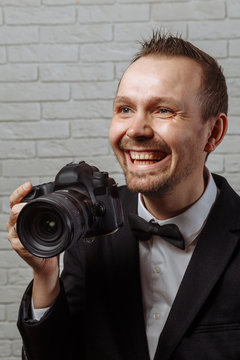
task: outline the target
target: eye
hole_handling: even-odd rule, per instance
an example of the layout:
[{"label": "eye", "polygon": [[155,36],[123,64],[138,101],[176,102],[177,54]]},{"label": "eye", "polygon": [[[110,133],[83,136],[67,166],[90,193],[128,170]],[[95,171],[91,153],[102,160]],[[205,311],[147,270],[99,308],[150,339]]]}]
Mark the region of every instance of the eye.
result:
[{"label": "eye", "polygon": [[125,114],[129,114],[131,111],[132,110],[128,107],[121,107],[120,110],[121,113]]},{"label": "eye", "polygon": [[156,113],[162,118],[169,118],[173,116],[174,114],[175,113],[171,110],[167,108],[161,107],[157,109]]}]

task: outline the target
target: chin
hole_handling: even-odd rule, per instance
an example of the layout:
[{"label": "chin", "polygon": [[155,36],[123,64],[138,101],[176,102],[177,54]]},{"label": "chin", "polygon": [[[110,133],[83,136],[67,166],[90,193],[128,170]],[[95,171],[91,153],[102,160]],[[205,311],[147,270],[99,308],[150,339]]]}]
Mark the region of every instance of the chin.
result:
[{"label": "chin", "polygon": [[141,193],[145,195],[164,194],[168,193],[172,190],[172,186],[171,182],[168,181],[163,179],[161,181],[158,177],[157,179],[153,177],[147,176],[139,177],[130,175],[126,174],[128,175],[125,175],[126,179],[126,183],[129,190],[136,193]]}]

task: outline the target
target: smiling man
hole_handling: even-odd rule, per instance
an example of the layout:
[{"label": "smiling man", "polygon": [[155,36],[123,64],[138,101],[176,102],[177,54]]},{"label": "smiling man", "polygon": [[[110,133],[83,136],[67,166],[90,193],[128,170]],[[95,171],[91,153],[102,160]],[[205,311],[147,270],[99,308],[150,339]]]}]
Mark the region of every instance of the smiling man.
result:
[{"label": "smiling man", "polygon": [[157,31],[149,41],[144,42],[140,51],[121,78],[114,103],[114,112],[110,130],[110,142],[126,177],[127,186],[119,187],[125,219],[123,227],[115,234],[98,238],[90,244],[79,241],[65,251],[63,274],[59,277],[58,258],[40,259],[28,254],[19,242],[15,225],[18,214],[22,207],[19,202],[29,191],[31,187],[22,186],[11,194],[10,203],[12,208],[7,226],[10,242],[19,255],[33,268],[34,278],[24,295],[20,310],[18,324],[23,340],[25,358],[37,360],[176,360],[240,360],[240,281],[240,199],[224,178],[210,173],[205,165],[207,157],[221,142],[227,130],[227,116],[228,100],[226,84],[221,68],[213,58],[181,38],[162,35]]}]

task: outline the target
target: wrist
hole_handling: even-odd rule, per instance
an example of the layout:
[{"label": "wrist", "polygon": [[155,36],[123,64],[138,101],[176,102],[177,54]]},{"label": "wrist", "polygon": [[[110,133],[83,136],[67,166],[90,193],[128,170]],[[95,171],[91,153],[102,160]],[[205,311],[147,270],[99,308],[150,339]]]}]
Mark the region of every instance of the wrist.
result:
[{"label": "wrist", "polygon": [[60,284],[59,275],[58,273],[50,276],[42,276],[38,274],[34,274],[33,287],[32,294],[33,300],[33,304],[35,309],[48,307],[51,306],[54,301],[58,295],[60,291]]}]

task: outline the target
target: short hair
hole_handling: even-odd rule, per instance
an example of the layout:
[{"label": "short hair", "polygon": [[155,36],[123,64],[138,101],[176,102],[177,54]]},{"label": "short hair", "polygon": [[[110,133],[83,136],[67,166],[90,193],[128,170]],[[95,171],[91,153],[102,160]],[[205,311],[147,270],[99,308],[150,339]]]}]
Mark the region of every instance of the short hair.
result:
[{"label": "short hair", "polygon": [[201,106],[201,114],[204,121],[216,116],[222,112],[227,114],[228,110],[228,98],[226,80],[221,67],[215,59],[189,42],[181,38],[181,36],[173,36],[169,34],[163,34],[158,30],[153,32],[152,37],[148,40],[140,41],[141,47],[140,51],[135,56],[132,61],[133,63],[142,57],[151,55],[156,56],[160,56],[162,55],[175,57],[182,56],[192,59],[200,65],[202,69],[202,84],[198,98]]}]

